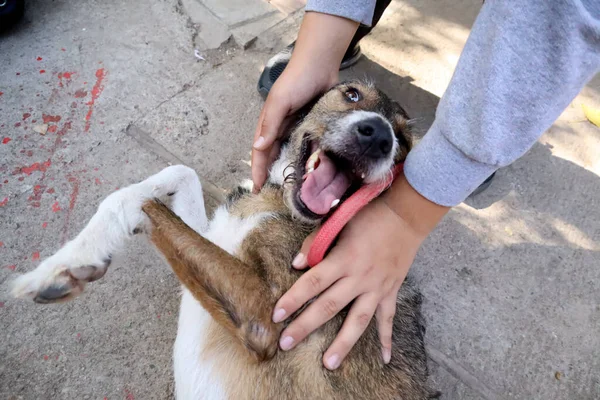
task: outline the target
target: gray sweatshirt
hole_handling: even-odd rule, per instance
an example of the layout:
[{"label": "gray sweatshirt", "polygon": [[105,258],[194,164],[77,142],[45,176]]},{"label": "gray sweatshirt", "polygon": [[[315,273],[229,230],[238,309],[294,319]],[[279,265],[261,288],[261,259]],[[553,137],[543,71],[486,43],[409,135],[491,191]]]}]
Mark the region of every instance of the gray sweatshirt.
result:
[{"label": "gray sweatshirt", "polygon": [[[524,154],[556,119],[585,85],[600,69],[600,0],[486,0],[474,24],[451,81],[437,108],[435,121],[422,140],[409,154],[404,167],[407,180],[421,195],[440,205],[453,206],[461,202],[498,168],[508,165]],[[342,16],[370,26],[375,4],[375,0],[308,0],[306,10]]]}]

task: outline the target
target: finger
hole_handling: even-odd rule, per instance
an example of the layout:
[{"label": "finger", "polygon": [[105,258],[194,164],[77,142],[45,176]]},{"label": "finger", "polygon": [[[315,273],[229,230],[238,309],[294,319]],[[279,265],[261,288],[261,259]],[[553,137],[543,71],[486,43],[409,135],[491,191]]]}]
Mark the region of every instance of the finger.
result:
[{"label": "finger", "polygon": [[377,308],[376,315],[379,336],[382,347],[382,357],[385,364],[389,363],[391,359],[392,342],[393,322],[396,310],[397,289],[394,288],[379,304]]},{"label": "finger", "polygon": [[335,264],[326,260],[302,275],[286,293],[277,302],[273,316],[273,322],[277,323],[282,321],[301,307],[309,300],[318,295],[329,287],[336,281],[341,278],[340,269],[336,268]]},{"label": "finger", "polygon": [[292,262],[292,266],[297,269],[303,269],[308,267],[307,258],[309,252],[313,242],[319,230],[314,230],[304,241],[302,247],[300,251],[297,255]]},{"label": "finger", "polygon": [[280,127],[284,119],[287,115],[290,109],[289,105],[285,102],[276,101],[268,98],[261,113],[254,138],[254,142],[252,150],[252,176],[255,187],[259,190],[266,179],[271,157],[271,148],[278,136]]},{"label": "finger", "polygon": [[300,342],[316,329],[335,316],[358,295],[354,291],[356,285],[347,279],[339,281],[321,295],[288,326],[281,335],[280,346],[283,350],[288,350],[292,348]]},{"label": "finger", "polygon": [[374,293],[368,293],[360,296],[356,299],[349,312],[340,331],[334,341],[325,353],[323,357],[323,362],[326,368],[333,370],[337,369],[341,363],[364,332],[368,326],[374,314],[377,307],[378,295]]}]

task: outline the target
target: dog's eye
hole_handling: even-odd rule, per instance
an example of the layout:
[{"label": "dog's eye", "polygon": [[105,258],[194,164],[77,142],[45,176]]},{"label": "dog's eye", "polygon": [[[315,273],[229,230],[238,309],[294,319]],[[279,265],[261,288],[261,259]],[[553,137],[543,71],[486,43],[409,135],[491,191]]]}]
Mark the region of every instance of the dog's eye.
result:
[{"label": "dog's eye", "polygon": [[361,96],[358,90],[357,90],[353,88],[350,88],[346,90],[345,95],[347,99],[351,102],[355,103],[361,100]]}]

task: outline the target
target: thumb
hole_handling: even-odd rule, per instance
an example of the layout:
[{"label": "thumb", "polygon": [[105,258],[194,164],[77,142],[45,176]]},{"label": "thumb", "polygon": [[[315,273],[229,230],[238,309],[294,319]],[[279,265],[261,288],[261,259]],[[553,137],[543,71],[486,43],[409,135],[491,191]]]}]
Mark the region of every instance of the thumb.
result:
[{"label": "thumb", "polygon": [[269,164],[272,159],[271,150],[274,142],[278,138],[281,126],[290,109],[289,105],[285,102],[275,101],[272,97],[268,97],[262,110],[260,116],[254,137],[254,142],[252,150],[252,158],[251,162],[253,183],[256,188],[260,188],[266,179]]},{"label": "thumb", "polygon": [[319,230],[317,229],[311,233],[304,241],[302,247],[300,251],[293,261],[292,266],[296,269],[305,269],[308,265],[307,260],[307,256],[309,252],[313,242]]}]

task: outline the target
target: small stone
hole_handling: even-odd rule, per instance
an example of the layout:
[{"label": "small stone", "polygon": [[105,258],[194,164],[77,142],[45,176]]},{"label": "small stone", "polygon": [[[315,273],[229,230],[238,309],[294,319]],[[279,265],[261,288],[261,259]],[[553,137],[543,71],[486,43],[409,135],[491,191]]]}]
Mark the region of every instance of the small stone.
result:
[{"label": "small stone", "polygon": [[42,135],[45,135],[48,129],[48,124],[43,124],[39,125],[35,125],[33,128],[34,131]]}]

